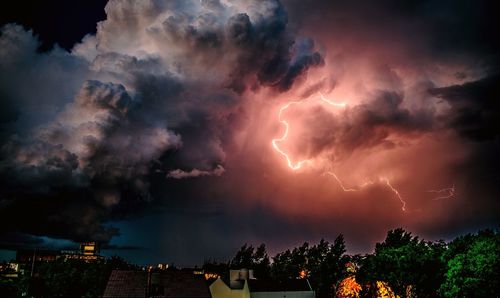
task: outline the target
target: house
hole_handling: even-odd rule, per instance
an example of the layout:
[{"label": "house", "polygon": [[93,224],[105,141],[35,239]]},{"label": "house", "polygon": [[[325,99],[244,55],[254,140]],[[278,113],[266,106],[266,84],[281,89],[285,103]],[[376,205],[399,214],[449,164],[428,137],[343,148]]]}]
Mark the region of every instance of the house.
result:
[{"label": "house", "polygon": [[105,298],[147,298],[151,297],[160,298],[211,298],[210,292],[205,280],[202,275],[196,275],[192,272],[177,270],[166,270],[158,272],[146,271],[113,270],[111,274],[102,297]]},{"label": "house", "polygon": [[315,294],[310,285],[307,279],[290,279],[285,281],[269,280],[262,280],[253,278],[253,274],[252,270],[241,269],[243,270],[231,270],[229,280],[225,281],[218,277],[210,286],[210,291],[213,298],[285,298],[314,298]]}]

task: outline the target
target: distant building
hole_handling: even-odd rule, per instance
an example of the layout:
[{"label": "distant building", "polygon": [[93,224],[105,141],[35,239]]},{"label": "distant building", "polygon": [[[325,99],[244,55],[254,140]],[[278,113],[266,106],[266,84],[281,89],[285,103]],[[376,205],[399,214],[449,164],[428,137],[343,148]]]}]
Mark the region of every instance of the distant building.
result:
[{"label": "distant building", "polygon": [[80,252],[84,255],[99,255],[100,251],[99,246],[97,242],[84,242],[80,244]]},{"label": "distant building", "polygon": [[21,249],[16,251],[16,262],[21,263],[30,263],[34,261],[32,260],[39,261],[53,261],[60,257],[61,255],[61,251],[57,250],[36,249]]},{"label": "distant building", "polygon": [[33,257],[36,262],[42,261],[54,261],[61,258],[66,259],[79,259],[88,261],[92,261],[96,260],[103,259],[103,257],[99,255],[100,250],[97,242],[84,242],[80,244],[80,250],[58,250],[36,249],[23,249],[17,250],[16,255],[16,262],[20,263],[25,264],[33,262]]},{"label": "distant building", "polygon": [[157,265],[157,269],[160,270],[167,270],[170,266],[169,264],[165,263],[158,263]]},{"label": "distant building", "polygon": [[20,268],[18,263],[12,262],[7,263],[3,262],[5,263],[0,263],[0,280],[5,279],[14,279],[19,277]]},{"label": "distant building", "polygon": [[310,285],[307,279],[291,279],[284,281],[254,279],[252,270],[241,269],[243,270],[231,270],[229,280],[225,281],[219,278],[214,281],[210,286],[210,291],[213,298],[281,298],[285,297],[290,298],[314,298],[315,294]]},{"label": "distant building", "polygon": [[62,251],[61,256],[66,259],[77,259],[89,261],[93,261],[101,259],[103,259],[103,257],[99,255],[100,251],[99,246],[97,242],[83,242],[81,243],[80,244],[80,250],[78,251]]},{"label": "distant building", "polygon": [[211,296],[208,286],[203,276],[190,271],[174,270],[165,270],[157,272],[145,271],[137,271],[113,270],[111,274],[102,297],[105,298],[147,298],[151,297],[160,298],[210,298]]}]

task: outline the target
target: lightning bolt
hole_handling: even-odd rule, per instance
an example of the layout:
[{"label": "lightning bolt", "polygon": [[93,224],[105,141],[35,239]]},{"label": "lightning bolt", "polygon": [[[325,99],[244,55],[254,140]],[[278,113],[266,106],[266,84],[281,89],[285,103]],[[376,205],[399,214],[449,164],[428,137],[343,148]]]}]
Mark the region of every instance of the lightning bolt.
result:
[{"label": "lightning bolt", "polygon": [[[285,128],[284,132],[281,137],[272,140],[272,144],[273,148],[285,158],[289,167],[293,170],[299,170],[303,165],[312,162],[309,160],[301,160],[295,163],[292,160],[287,153],[282,150],[278,145],[280,143],[286,140],[288,136],[289,130],[289,123],[285,120],[282,119],[282,115],[284,111],[288,109],[292,105],[297,104],[301,104],[305,102],[305,100],[298,101],[292,101],[287,103],[280,108],[278,115],[278,120]],[[333,102],[327,99],[320,93],[320,99],[324,102],[330,105],[337,107],[344,107],[347,105],[344,103],[339,103]]]},{"label": "lightning bolt", "polygon": [[330,105],[338,107],[344,107],[342,108],[346,107],[346,103],[337,103],[329,100],[324,97],[322,93],[319,93],[320,95],[321,100],[329,104]]},{"label": "lightning bolt", "polygon": [[393,191],[399,200],[402,204],[402,206],[401,208],[403,212],[407,212],[406,207],[406,203],[403,199],[398,190],[391,185],[390,181],[386,178],[379,178],[383,181],[385,181],[386,185]]},{"label": "lightning bolt", "polygon": [[368,181],[362,184],[355,188],[349,188],[345,187],[343,183],[334,172],[328,171],[329,172],[325,172],[324,175],[329,175],[333,177],[338,183],[344,192],[352,192],[359,191],[363,188],[369,185],[373,184],[373,182],[372,181]]},{"label": "lightning bolt", "polygon": [[279,138],[274,139],[272,140],[272,144],[275,150],[283,156],[284,156],[286,160],[288,165],[292,170],[296,170],[300,169],[303,165],[309,162],[309,160],[302,160],[295,163],[293,163],[291,159],[286,152],[285,152],[279,148],[278,143],[285,141],[288,136],[289,128],[289,123],[285,120],[282,119],[282,115],[284,111],[294,104],[299,104],[303,102],[301,101],[293,101],[288,103],[281,107],[279,111],[278,118],[279,122],[284,125],[285,129],[283,135]]},{"label": "lightning bolt", "polygon": [[456,196],[456,192],[455,185],[452,185],[452,187],[440,189],[438,190],[429,190],[426,192],[435,193],[439,195],[432,200],[438,200],[454,198]]},{"label": "lightning bolt", "polygon": [[[291,106],[297,104],[301,104],[305,102],[305,100],[298,101],[292,101],[287,103],[280,108],[278,115],[278,120],[285,128],[284,132],[281,137],[272,139],[272,144],[273,148],[285,158],[289,167],[293,170],[298,170],[304,165],[312,162],[309,160],[301,160],[295,163],[291,159],[288,154],[279,147],[278,144],[286,140],[288,136],[289,130],[289,123],[282,118],[282,114]],[[335,173],[331,171],[327,171],[322,175],[329,175],[333,177],[337,182],[344,192],[353,192],[358,191],[367,186],[375,183],[372,181],[368,181],[360,185],[355,188],[349,188],[345,186],[341,180]],[[406,206],[406,202],[401,195],[397,189],[393,187],[388,178],[383,177],[379,177],[379,181],[384,183],[396,196],[402,205],[401,209],[403,212],[407,212]],[[319,93],[321,101],[326,103],[332,106],[337,107],[345,108],[347,103],[339,103],[331,101],[324,97],[323,94]]]},{"label": "lightning bolt", "polygon": [[[372,181],[368,181],[360,185],[355,188],[351,188],[345,187],[343,183],[334,172],[328,171],[330,172],[325,172],[324,174],[332,176],[337,182],[341,188],[344,192],[354,192],[359,191],[363,188],[369,185],[373,185],[375,183]],[[406,206],[406,202],[401,195],[398,190],[394,187],[393,187],[388,178],[383,177],[379,177],[379,181],[384,183],[396,196],[400,202],[401,202],[402,206],[401,208],[403,212],[407,212]]]}]

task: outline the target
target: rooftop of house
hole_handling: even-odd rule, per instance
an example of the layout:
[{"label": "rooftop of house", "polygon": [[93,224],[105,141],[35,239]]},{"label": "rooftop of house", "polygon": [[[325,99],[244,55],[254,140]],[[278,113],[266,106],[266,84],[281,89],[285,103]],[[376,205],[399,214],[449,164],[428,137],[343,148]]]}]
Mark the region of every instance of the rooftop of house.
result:
[{"label": "rooftop of house", "polygon": [[207,298],[211,297],[209,289],[203,276],[193,274],[192,272],[178,271],[164,271],[158,272],[136,271],[113,270],[103,295],[104,298],[148,297],[167,298]]},{"label": "rooftop of house", "polygon": [[107,298],[132,297],[146,297],[147,287],[147,272],[137,271],[133,271],[113,270],[111,274],[102,297]]}]

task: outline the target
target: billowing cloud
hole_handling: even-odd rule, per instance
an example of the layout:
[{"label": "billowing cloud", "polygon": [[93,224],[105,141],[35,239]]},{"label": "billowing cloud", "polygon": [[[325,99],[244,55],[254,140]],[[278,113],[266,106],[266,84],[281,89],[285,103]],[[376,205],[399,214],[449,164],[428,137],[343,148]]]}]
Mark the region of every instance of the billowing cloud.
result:
[{"label": "billowing cloud", "polygon": [[[6,186],[0,189],[0,222],[4,231],[69,239],[97,239],[105,242],[120,234],[109,222],[124,222],[153,213],[176,238],[175,243],[203,243],[191,247],[236,246],[247,239],[271,243],[270,248],[343,232],[355,251],[365,251],[389,229],[400,225],[430,237],[444,237],[463,230],[498,223],[498,175],[496,169],[498,147],[498,40],[495,34],[498,22],[489,3],[477,4],[464,0],[452,5],[431,1],[403,3],[396,1],[366,2],[271,0],[136,1],[110,0],[106,6],[106,20],[98,23],[96,35],[87,35],[68,52],[58,47],[46,52],[37,52],[39,42],[32,32],[14,24],[3,26],[0,38],[0,155],[0,177]],[[439,190],[453,188],[453,195],[446,199],[434,200]],[[291,170],[284,155],[294,163],[305,161],[299,170]],[[186,221],[197,221],[185,234]],[[13,220],[21,214],[32,219],[28,221]],[[279,152],[271,143],[279,137]],[[172,247],[168,251],[185,252],[184,248]]]},{"label": "billowing cloud", "polygon": [[107,242],[117,231],[102,224],[111,218],[128,214],[126,206],[150,202],[154,197],[151,192],[152,177],[162,172],[164,179],[222,175],[227,154],[224,144],[231,138],[228,125],[234,122],[241,103],[249,98],[242,93],[250,89],[270,88],[279,91],[289,90],[296,79],[304,75],[308,68],[321,65],[323,61],[312,40],[298,37],[288,28],[286,11],[279,1],[250,2],[240,1],[225,3],[217,1],[111,1],[106,6],[107,19],[99,23],[96,35],[88,35],[69,52],[57,47],[43,54],[37,51],[39,42],[32,32],[14,24],[4,25],[0,38],[2,60],[0,67],[2,102],[1,159],[0,174],[5,184],[1,191],[2,223],[10,222],[25,208],[32,209],[29,220],[9,228],[23,233],[73,239],[95,239]]}]

